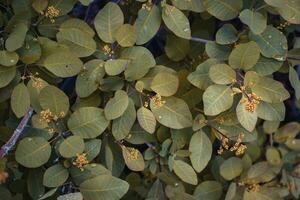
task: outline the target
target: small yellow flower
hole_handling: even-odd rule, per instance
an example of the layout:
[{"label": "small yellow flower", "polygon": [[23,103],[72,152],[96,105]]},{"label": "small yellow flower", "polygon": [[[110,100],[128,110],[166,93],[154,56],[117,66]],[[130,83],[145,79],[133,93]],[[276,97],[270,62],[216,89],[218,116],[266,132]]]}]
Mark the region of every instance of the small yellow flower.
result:
[{"label": "small yellow flower", "polygon": [[166,102],[161,100],[163,99],[162,98],[160,94],[156,94],[155,96],[151,97],[151,99],[154,103],[155,106],[158,107],[158,108],[163,106]]},{"label": "small yellow flower", "polygon": [[44,14],[45,17],[49,18],[52,23],[56,22],[55,21],[54,18],[58,17],[60,13],[60,10],[59,9],[54,7],[55,6],[48,6],[48,7],[44,13],[41,14]]},{"label": "small yellow flower", "polygon": [[49,110],[51,109],[45,109],[47,110],[42,110],[39,114],[40,118],[39,116],[39,120],[40,122],[44,122],[48,123],[53,119],[53,115],[51,111]]},{"label": "small yellow flower", "polygon": [[127,160],[136,160],[138,159],[139,151],[137,149],[129,147],[122,147],[127,149],[125,150],[126,154],[125,155]]},{"label": "small yellow flower", "polygon": [[73,161],[73,165],[80,169],[81,171],[85,170],[82,168],[90,162],[88,161],[85,153],[81,153],[83,154],[76,154],[76,158],[74,162]]}]

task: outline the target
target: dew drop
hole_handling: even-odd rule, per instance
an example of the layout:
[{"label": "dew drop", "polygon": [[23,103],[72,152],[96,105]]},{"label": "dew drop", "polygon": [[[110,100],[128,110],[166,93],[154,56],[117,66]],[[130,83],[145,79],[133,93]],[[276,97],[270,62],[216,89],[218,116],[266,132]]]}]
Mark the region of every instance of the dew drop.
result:
[{"label": "dew drop", "polygon": [[190,30],[189,28],[186,28],[182,31],[186,32]]},{"label": "dew drop", "polygon": [[275,55],[274,58],[275,59],[279,61],[284,61],[285,59],[285,57],[280,55]]},{"label": "dew drop", "polygon": [[28,141],[32,141],[32,138],[28,138]]},{"label": "dew drop", "polygon": [[163,116],[158,116],[159,119],[163,118],[161,117]]},{"label": "dew drop", "polygon": [[12,59],[11,58],[10,62],[13,63],[16,61]]},{"label": "dew drop", "polygon": [[270,35],[267,37],[270,39],[273,37]]}]

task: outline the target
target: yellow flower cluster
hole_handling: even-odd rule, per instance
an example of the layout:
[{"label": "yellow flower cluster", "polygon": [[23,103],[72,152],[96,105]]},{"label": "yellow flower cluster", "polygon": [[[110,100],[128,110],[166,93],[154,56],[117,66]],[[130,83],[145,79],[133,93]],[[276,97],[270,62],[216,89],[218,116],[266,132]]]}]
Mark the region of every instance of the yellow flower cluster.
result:
[{"label": "yellow flower cluster", "polygon": [[166,102],[167,101],[163,101],[161,95],[159,94],[154,95],[156,96],[151,97],[151,99],[154,103],[155,106],[158,107],[158,108],[163,106]]},{"label": "yellow flower cluster", "polygon": [[244,134],[242,133],[240,134],[239,134],[237,139],[235,143],[231,146],[230,143],[229,139],[227,137],[221,136],[221,145],[218,150],[218,154],[222,154],[224,151],[225,150],[229,150],[236,153],[234,154],[237,156],[244,154],[245,150],[247,147],[243,144],[242,143],[242,139],[244,138]]},{"label": "yellow flower cluster", "polygon": [[129,147],[124,147],[126,148],[126,152],[125,150],[126,154],[125,155],[127,160],[137,160],[139,153],[137,149]]},{"label": "yellow flower cluster", "polygon": [[48,123],[52,121],[50,120],[53,119],[53,115],[51,111],[49,110],[51,109],[45,109],[47,110],[42,110],[39,114],[39,120],[40,122],[44,122]]},{"label": "yellow flower cluster", "polygon": [[81,153],[83,154],[76,154],[76,158],[74,162],[73,161],[73,165],[80,169],[81,171],[85,170],[82,168],[90,162],[88,161],[85,153]]},{"label": "yellow flower cluster", "polygon": [[246,98],[244,95],[241,101],[245,106],[245,110],[252,113],[256,110],[257,106],[260,102],[261,98],[259,97],[254,93],[250,93],[249,95],[248,93]]},{"label": "yellow flower cluster", "polygon": [[253,180],[252,180],[247,179],[243,181],[238,183],[239,186],[243,186],[246,187],[247,191],[250,192],[259,192],[260,190],[260,185],[258,183]]},{"label": "yellow flower cluster", "polygon": [[289,23],[291,22],[285,21],[287,22],[281,23],[278,27],[277,25],[277,29],[282,30],[291,24]]},{"label": "yellow flower cluster", "polygon": [[44,14],[45,17],[49,18],[52,23],[56,22],[55,21],[54,18],[59,16],[60,12],[61,11],[53,6],[48,6],[48,7],[45,12],[46,13],[41,13]]},{"label": "yellow flower cluster", "polygon": [[103,51],[105,55],[112,56],[114,54],[114,50],[108,45],[104,45],[102,48]]},{"label": "yellow flower cluster", "polygon": [[149,11],[151,10],[153,5],[152,0],[148,0],[146,3],[142,4],[142,9]]},{"label": "yellow flower cluster", "polygon": [[60,118],[63,118],[65,115],[66,114],[62,111],[60,112],[58,116],[57,115],[53,115],[53,113],[49,110],[51,109],[45,109],[47,110],[42,110],[39,114],[39,121],[41,122],[50,123],[52,119],[53,120],[56,121]]}]

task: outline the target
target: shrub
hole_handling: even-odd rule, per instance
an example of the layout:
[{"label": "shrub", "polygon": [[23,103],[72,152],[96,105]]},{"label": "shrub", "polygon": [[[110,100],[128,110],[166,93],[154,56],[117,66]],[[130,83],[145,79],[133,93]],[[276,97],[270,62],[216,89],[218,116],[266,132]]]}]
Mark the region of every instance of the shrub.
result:
[{"label": "shrub", "polygon": [[300,0],[123,0],[119,1],[79,0],[0,0],[1,47],[0,56],[0,133],[1,148],[0,155],[0,197],[6,200],[24,199],[93,200],[143,199],[152,200],[216,200],[221,199],[232,200],[298,199],[300,192],[299,140],[297,136],[300,128],[294,117],[286,118],[286,110],[297,112],[295,104],[300,99],[300,84],[296,67],[300,62],[299,28],[300,20]]}]

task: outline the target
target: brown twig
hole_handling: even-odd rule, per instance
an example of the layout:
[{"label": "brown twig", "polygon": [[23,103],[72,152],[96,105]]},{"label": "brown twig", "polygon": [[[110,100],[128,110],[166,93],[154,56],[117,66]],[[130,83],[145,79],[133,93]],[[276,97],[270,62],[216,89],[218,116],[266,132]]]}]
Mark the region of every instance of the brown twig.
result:
[{"label": "brown twig", "polygon": [[10,150],[14,147],[18,139],[22,133],[22,132],[27,124],[33,113],[33,108],[30,107],[17,127],[13,133],[10,139],[1,147],[0,152],[0,158],[2,158],[6,155],[7,155]]}]

